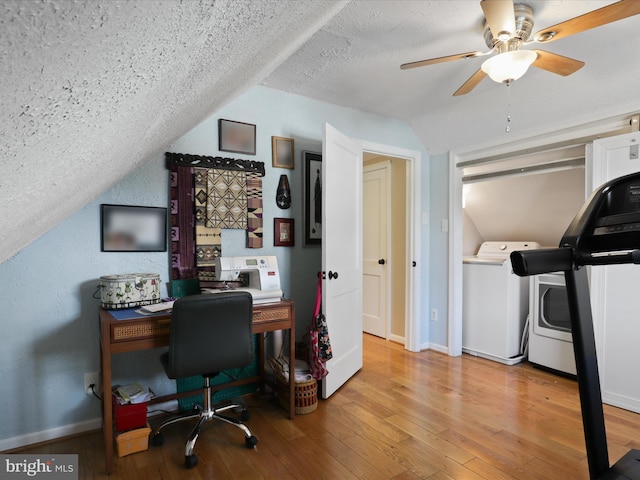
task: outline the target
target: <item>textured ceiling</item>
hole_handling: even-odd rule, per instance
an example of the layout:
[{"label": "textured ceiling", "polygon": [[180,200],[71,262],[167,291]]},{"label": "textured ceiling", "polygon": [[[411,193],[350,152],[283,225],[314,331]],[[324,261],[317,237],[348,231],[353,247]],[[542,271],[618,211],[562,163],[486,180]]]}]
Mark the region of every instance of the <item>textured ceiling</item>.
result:
[{"label": "textured ceiling", "polygon": [[[354,0],[315,34],[300,49],[263,82],[271,87],[404,120],[411,124],[427,149],[432,153],[462,150],[477,145],[506,143],[525,132],[539,133],[578,123],[599,113],[607,116],[613,109],[627,111],[639,108],[638,79],[640,60],[640,15],[580,33],[545,45],[535,44],[527,48],[538,48],[584,61],[587,65],[571,76],[564,77],[533,67],[509,88],[485,78],[471,93],[457,97],[451,96],[480,66],[487,57],[456,61],[401,71],[399,67],[403,63],[473,51],[487,51],[483,36],[483,16],[479,1],[466,0],[432,1],[392,1]],[[612,3],[612,1],[536,0],[527,2],[534,10],[534,32]],[[511,133],[505,134],[507,112],[512,116]]]},{"label": "textured ceiling", "polygon": [[[548,44],[545,49],[588,62],[585,68],[566,78],[533,68],[509,89],[486,79],[469,95],[453,98],[452,93],[480,66],[480,58],[403,71],[398,68],[401,63],[486,48],[482,37],[482,13],[477,0],[422,1],[204,0],[5,0],[0,3],[0,220],[0,263],[99,195],[214,112],[253,85],[260,84],[317,99],[408,121],[429,152],[459,151],[480,144],[500,144],[531,132],[537,134],[613,112],[640,110],[637,79],[640,62],[640,15]],[[607,1],[531,0],[535,15],[535,31],[612,2]],[[512,133],[504,132],[507,111],[512,116]]]}]

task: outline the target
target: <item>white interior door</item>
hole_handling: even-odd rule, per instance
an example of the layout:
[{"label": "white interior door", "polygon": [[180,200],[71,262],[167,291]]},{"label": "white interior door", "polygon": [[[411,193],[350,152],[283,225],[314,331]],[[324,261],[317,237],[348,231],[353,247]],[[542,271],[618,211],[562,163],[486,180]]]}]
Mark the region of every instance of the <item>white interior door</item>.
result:
[{"label": "white interior door", "polygon": [[329,373],[322,383],[322,398],[328,398],[363,366],[362,343],[362,160],[362,145],[344,135],[329,124],[324,124],[322,175],[324,189],[322,199],[322,269],[326,276],[323,285],[323,308],[327,321],[333,356],[327,363]]},{"label": "white interior door", "polygon": [[388,293],[389,245],[389,230],[388,226],[389,204],[389,177],[390,163],[383,163],[364,167],[363,177],[363,325],[364,332],[388,339],[389,311]]}]

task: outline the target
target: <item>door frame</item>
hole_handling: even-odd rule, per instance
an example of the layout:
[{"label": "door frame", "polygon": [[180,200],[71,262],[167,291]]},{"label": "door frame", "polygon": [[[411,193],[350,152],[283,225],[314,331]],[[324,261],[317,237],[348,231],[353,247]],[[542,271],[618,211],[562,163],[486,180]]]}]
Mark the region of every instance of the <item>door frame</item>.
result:
[{"label": "door frame", "polygon": [[[421,341],[421,331],[420,312],[422,299],[420,294],[422,290],[421,281],[421,274],[423,266],[421,261],[421,232],[420,228],[421,204],[421,152],[367,141],[362,141],[363,152],[384,156],[392,157],[407,161],[405,182],[406,188],[406,203],[407,207],[406,216],[406,263],[409,267],[405,279],[405,331],[404,348],[410,351],[419,352],[421,343],[428,343],[428,338]],[[426,285],[423,291],[428,292],[428,285]],[[428,296],[424,300],[428,305],[429,301]],[[410,267],[415,261],[415,267]],[[424,266],[428,271],[428,264]]]}]

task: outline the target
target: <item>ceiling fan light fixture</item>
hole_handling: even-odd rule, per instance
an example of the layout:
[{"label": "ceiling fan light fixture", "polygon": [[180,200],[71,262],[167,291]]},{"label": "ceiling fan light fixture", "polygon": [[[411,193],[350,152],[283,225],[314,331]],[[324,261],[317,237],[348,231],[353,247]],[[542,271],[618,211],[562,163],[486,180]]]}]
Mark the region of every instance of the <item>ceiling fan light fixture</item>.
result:
[{"label": "ceiling fan light fixture", "polygon": [[493,80],[499,83],[504,83],[516,80],[523,76],[530,66],[537,59],[537,53],[529,50],[516,50],[502,53],[488,59],[482,64],[481,69]]}]

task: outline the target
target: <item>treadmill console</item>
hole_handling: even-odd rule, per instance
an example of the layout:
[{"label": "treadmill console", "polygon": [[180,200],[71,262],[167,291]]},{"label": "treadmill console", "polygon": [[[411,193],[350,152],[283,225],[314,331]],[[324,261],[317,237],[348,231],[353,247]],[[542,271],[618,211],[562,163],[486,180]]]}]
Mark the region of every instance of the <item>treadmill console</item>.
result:
[{"label": "treadmill console", "polygon": [[640,249],[640,172],[618,178],[604,184],[594,192],[574,219],[565,233],[561,242],[561,247],[573,247],[578,255],[589,255],[596,253],[613,252]]},{"label": "treadmill console", "polygon": [[563,237],[558,248],[512,252],[511,259],[514,273],[520,276],[527,276],[579,268],[584,265],[601,265],[631,263],[640,264],[640,172],[610,180],[594,191],[570,224]]}]

